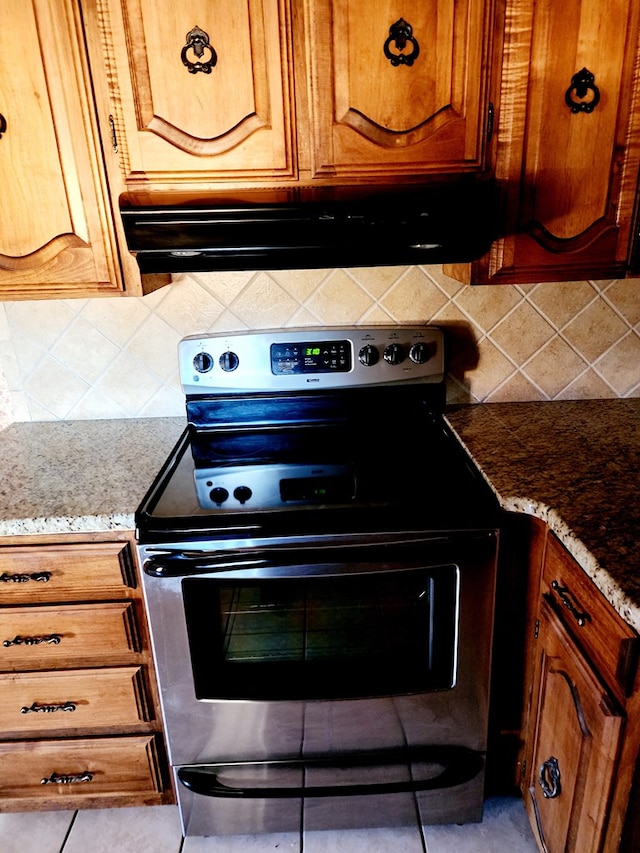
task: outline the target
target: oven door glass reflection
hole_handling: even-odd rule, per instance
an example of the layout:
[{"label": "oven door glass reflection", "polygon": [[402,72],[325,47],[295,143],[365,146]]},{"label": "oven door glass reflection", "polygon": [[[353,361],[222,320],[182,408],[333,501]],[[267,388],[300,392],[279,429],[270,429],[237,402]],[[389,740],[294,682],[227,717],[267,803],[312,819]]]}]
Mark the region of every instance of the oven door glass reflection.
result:
[{"label": "oven door glass reflection", "polygon": [[455,684],[458,630],[459,569],[455,564],[435,567],[312,576],[240,580],[201,578],[185,578],[182,583],[185,612],[197,699],[290,700],[333,699],[393,695],[451,689]]}]

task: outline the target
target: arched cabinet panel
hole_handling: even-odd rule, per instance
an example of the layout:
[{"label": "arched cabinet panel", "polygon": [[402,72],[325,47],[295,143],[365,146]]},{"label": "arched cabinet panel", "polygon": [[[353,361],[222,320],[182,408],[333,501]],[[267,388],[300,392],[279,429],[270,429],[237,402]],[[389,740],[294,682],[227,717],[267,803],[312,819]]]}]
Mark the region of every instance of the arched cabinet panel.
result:
[{"label": "arched cabinet panel", "polygon": [[241,0],[231,3],[220,0],[96,0],[88,4],[92,31],[98,30],[109,68],[109,94],[113,111],[111,119],[123,177],[128,184],[214,181],[290,177],[294,175],[292,115],[289,81],[290,27],[286,0]]},{"label": "arched cabinet panel", "polygon": [[306,0],[307,40],[311,80],[312,176],[344,176],[476,171],[482,168],[488,112],[487,77],[492,3],[481,0],[437,0],[371,3],[334,0]]},{"label": "arched cabinet panel", "polygon": [[0,29],[0,184],[3,188],[0,209],[0,298],[85,295],[89,292],[119,292],[123,287],[98,152],[96,130],[90,118],[90,88],[77,7],[69,0],[61,0],[55,5],[45,0],[5,0],[2,7],[4,25]]}]

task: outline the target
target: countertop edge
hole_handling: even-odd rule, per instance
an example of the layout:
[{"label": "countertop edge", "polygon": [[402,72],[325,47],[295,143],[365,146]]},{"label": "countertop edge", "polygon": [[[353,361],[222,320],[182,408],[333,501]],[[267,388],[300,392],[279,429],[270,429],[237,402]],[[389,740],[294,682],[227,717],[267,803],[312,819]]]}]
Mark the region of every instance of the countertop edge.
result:
[{"label": "countertop edge", "polygon": [[131,531],[135,530],[134,514],[130,513],[115,513],[107,515],[66,516],[54,517],[38,517],[15,519],[8,521],[0,521],[0,537],[6,537],[24,535],[45,535],[71,533],[90,533],[127,530]]}]

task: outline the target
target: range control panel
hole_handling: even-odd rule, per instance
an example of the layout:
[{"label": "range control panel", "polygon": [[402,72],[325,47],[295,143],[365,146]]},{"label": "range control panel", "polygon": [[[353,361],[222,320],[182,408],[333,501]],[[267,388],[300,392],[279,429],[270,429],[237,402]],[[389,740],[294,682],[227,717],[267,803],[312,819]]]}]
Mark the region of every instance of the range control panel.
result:
[{"label": "range control panel", "polygon": [[235,512],[246,510],[265,510],[296,504],[321,504],[347,502],[355,497],[355,476],[349,467],[340,465],[262,464],[224,468],[197,469],[195,473],[195,484],[199,505],[204,509],[229,509]]},{"label": "range control panel", "polygon": [[444,347],[442,330],[436,327],[339,327],[213,334],[186,337],[179,343],[179,362],[182,385],[186,395],[256,391],[294,391],[316,388],[331,388],[385,384],[406,381],[438,383],[444,380]]}]

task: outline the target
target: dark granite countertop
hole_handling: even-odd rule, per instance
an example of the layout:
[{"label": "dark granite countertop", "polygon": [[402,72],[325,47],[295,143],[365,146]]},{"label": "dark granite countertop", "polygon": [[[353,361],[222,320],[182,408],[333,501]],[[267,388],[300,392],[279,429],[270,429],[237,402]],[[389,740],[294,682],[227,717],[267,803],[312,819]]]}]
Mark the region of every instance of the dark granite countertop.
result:
[{"label": "dark granite countertop", "polygon": [[492,487],[506,510],[531,514],[545,520],[620,615],[640,632],[640,399],[630,399],[483,404],[452,407],[446,414],[448,422]]}]

